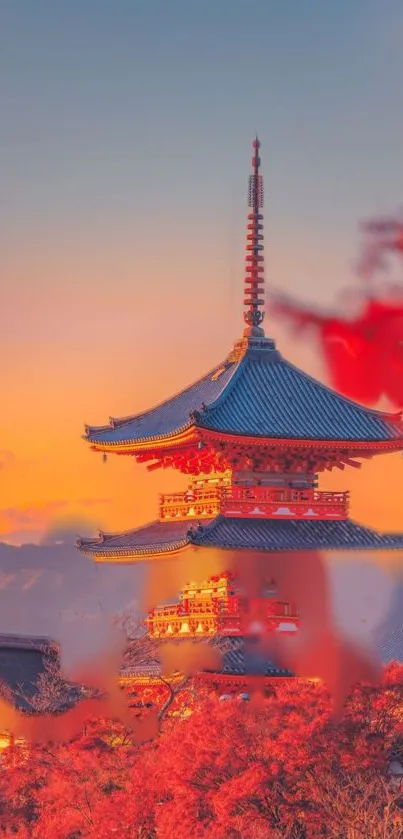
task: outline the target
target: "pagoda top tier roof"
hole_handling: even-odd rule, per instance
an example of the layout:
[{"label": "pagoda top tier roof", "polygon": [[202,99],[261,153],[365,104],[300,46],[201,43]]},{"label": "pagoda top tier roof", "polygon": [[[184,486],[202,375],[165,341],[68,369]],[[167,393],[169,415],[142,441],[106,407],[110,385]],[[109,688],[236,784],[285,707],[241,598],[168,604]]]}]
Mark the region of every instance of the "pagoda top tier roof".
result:
[{"label": "pagoda top tier roof", "polygon": [[233,518],[219,515],[213,519],[191,527],[189,521],[167,522],[156,521],[123,533],[100,534],[95,538],[78,538],[77,545],[80,551],[99,561],[131,562],[161,556],[176,554],[192,546],[210,548],[277,552],[284,551],[318,551],[403,550],[403,534],[384,534],[356,523],[349,519],[339,520],[288,520]]},{"label": "pagoda top tier roof", "polygon": [[[175,465],[175,452],[187,452],[189,447],[204,449],[196,469],[194,450],[183,471],[205,471],[207,451],[225,447],[225,441],[257,449],[266,445],[272,448],[293,443],[299,448],[315,443],[323,450],[329,442],[332,448],[351,450],[354,457],[366,447],[368,457],[379,451],[394,451],[403,449],[403,422],[400,414],[391,415],[364,407],[342,396],[311,377],[284,359],[271,339],[265,337],[262,325],[265,317],[263,205],[264,201],[263,180],[260,171],[260,143],[257,136],[253,142],[252,170],[249,179],[244,292],[244,335],[225,360],[195,383],[148,411],[122,418],[110,418],[108,426],[86,426],[86,440],[98,451],[135,455],[145,460],[155,459],[161,465],[169,448],[168,459],[163,465]],[[228,457],[224,468],[229,468]]]},{"label": "pagoda top tier roof", "polygon": [[283,358],[272,340],[261,337],[244,337],[227,359],[194,384],[147,412],[119,419],[111,418],[109,426],[86,427],[86,438],[97,450],[138,452],[148,448],[164,448],[199,431],[222,436],[277,441],[319,441],[378,444],[391,449],[403,448],[403,423],[400,414],[388,414],[365,407],[348,399],[313,378]]}]

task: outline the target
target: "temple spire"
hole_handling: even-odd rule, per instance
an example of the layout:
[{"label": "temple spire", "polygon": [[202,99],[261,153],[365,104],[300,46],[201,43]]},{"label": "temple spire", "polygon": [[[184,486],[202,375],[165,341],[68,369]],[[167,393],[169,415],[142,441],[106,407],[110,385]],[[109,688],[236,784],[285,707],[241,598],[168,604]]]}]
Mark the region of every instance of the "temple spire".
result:
[{"label": "temple spire", "polygon": [[260,162],[259,152],[260,142],[256,135],[253,145],[254,153],[252,159],[252,173],[249,178],[248,206],[252,209],[248,215],[246,251],[246,264],[244,309],[244,319],[247,326],[244,332],[244,336],[263,336],[264,332],[261,327],[264,317],[264,286],[263,225],[263,216],[260,211],[263,207],[263,177],[259,174]]}]

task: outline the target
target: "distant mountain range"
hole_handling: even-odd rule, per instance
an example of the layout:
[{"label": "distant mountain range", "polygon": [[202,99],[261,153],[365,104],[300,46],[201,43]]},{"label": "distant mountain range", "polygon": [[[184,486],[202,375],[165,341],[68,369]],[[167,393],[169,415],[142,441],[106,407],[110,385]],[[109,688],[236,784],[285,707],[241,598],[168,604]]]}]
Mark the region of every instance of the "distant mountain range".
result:
[{"label": "distant mountain range", "polygon": [[69,667],[79,659],[86,659],[102,649],[111,635],[110,621],[113,616],[129,608],[137,610],[146,575],[144,565],[97,565],[81,555],[71,543],[40,546],[27,544],[17,547],[0,542],[0,632],[51,636],[61,643],[63,665]]}]

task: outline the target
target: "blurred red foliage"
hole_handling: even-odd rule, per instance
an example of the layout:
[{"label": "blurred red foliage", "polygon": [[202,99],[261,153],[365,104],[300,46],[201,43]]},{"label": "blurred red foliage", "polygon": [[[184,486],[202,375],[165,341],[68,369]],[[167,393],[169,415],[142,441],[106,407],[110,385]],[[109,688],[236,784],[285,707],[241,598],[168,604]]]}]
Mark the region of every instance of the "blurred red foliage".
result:
[{"label": "blurred red foliage", "polygon": [[403,289],[400,301],[387,300],[383,301],[370,298],[366,301],[360,315],[354,319],[348,320],[330,315],[323,315],[306,309],[285,298],[272,299],[271,311],[278,316],[287,318],[298,332],[307,328],[313,329],[319,342],[331,380],[332,386],[343,395],[367,405],[375,405],[384,394],[394,406],[403,407]]},{"label": "blurred red foliage", "polygon": [[375,405],[384,394],[395,407],[403,407],[403,285],[390,286],[377,292],[372,284],[375,274],[386,267],[385,258],[393,253],[403,257],[403,219],[396,217],[368,221],[362,226],[366,237],[358,265],[358,275],[366,282],[364,299],[360,313],[354,317],[338,316],[332,313],[322,314],[306,307],[289,298],[273,294],[270,304],[272,315],[289,320],[297,333],[308,328],[313,330],[320,345],[333,387],[345,396],[368,405]]},{"label": "blurred red foliage", "polygon": [[[342,717],[337,722],[332,714],[330,696],[320,683],[279,683],[272,697],[251,696],[248,703],[239,698],[224,702],[207,690],[186,684],[183,697],[190,716],[166,717],[158,737],[143,745],[135,741],[129,728],[117,722],[99,719],[87,722],[81,735],[67,743],[15,746],[4,751],[0,767],[0,828],[5,836],[20,839],[98,839],[189,839],[262,839],[267,838],[309,839],[318,835],[341,837],[354,828],[358,835],[396,839],[402,836],[402,790],[392,791],[387,779],[387,768],[391,755],[401,755],[403,748],[403,667],[393,664],[386,670],[380,687],[358,685],[347,699]],[[143,698],[154,696],[147,686]],[[157,702],[164,700],[160,688]]]}]

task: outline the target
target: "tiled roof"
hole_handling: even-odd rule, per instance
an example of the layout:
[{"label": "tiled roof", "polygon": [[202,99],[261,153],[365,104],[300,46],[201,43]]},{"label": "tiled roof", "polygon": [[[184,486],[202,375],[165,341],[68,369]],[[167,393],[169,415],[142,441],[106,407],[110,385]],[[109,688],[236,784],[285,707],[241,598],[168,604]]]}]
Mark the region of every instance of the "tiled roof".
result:
[{"label": "tiled roof", "polygon": [[185,547],[189,540],[188,532],[190,527],[190,521],[166,522],[155,521],[143,526],[123,533],[107,534],[102,533],[95,539],[81,537],[77,541],[77,546],[83,553],[92,554],[99,556],[118,555],[124,556],[163,553]]},{"label": "tiled roof", "polygon": [[87,437],[91,442],[112,443],[119,443],[129,441],[140,441],[157,439],[177,432],[191,426],[190,413],[197,409],[201,409],[203,404],[210,404],[214,402],[229,382],[238,365],[234,362],[230,363],[226,362],[219,365],[198,381],[178,394],[145,413],[122,419],[111,419],[111,425],[100,427],[87,427]]},{"label": "tiled roof", "polygon": [[385,636],[381,645],[381,661],[386,664],[392,661],[396,661],[403,664],[403,617],[400,626],[396,626],[387,634]]},{"label": "tiled roof", "polygon": [[[245,675],[288,676],[294,675],[289,671],[280,668],[264,654],[256,650],[242,637],[228,637],[219,636],[206,640],[194,640],[195,645],[207,644],[221,648],[222,661],[221,665],[214,669],[205,668],[202,672],[220,673],[230,675]],[[124,678],[137,677],[156,678],[162,674],[161,665],[157,662],[150,663],[120,670],[120,676]],[[179,639],[178,644],[182,643]]]},{"label": "tiled roof", "polygon": [[119,670],[119,675],[122,679],[137,677],[156,678],[162,675],[161,665],[158,661],[145,664],[139,664],[122,668]]},{"label": "tiled roof", "polygon": [[30,707],[29,701],[36,692],[36,684],[40,675],[44,672],[43,654],[38,648],[17,647],[0,645],[0,680],[10,692],[16,706],[25,709]]},{"label": "tiled roof", "polygon": [[15,649],[33,649],[41,652],[53,650],[56,654],[59,650],[59,646],[58,642],[48,636],[20,635],[15,635],[8,633],[0,633],[0,649],[11,647]]},{"label": "tiled roof", "polygon": [[[239,675],[292,676],[291,671],[279,668],[276,664],[260,651],[256,650],[248,641],[241,637],[225,638],[225,650],[222,654],[222,664],[219,672],[230,675]],[[219,638],[218,644],[222,644],[223,639]],[[214,645],[214,638],[212,642]]]},{"label": "tiled roof", "polygon": [[[7,634],[0,634],[0,683],[4,688],[5,698],[13,703],[16,708],[24,712],[35,713],[35,705],[34,700],[37,696],[40,685],[39,680],[46,670],[46,663],[51,661],[59,665],[59,644],[49,637],[33,636],[22,636]],[[62,679],[63,691],[58,693],[55,699],[52,712],[64,712],[75,705],[88,694],[96,698],[96,692],[81,685]]]},{"label": "tiled roof", "polygon": [[[10,698],[16,708],[25,711],[33,711],[32,701],[38,691],[38,680],[45,671],[45,663],[49,656],[58,656],[58,645],[51,638],[32,636],[19,636],[4,634],[0,634],[0,681],[4,687],[6,698]],[[64,710],[77,702],[79,695],[78,686],[66,682],[64,694],[60,699],[60,710]]]},{"label": "tiled roof", "polygon": [[221,398],[202,415],[200,424],[211,429],[229,433],[272,438],[332,440],[385,440],[403,436],[403,425],[397,422],[386,421],[379,412],[372,411],[348,400],[315,380],[285,360],[274,351],[270,353],[257,353],[246,355],[236,379]]},{"label": "tiled roof", "polygon": [[200,546],[263,551],[314,550],[403,550],[403,534],[383,534],[348,520],[285,520],[238,518],[228,518],[220,515],[210,522],[205,522],[200,526],[195,521],[155,522],[125,533],[105,535],[100,539],[81,539],[76,543],[82,552],[94,556],[141,556],[161,554],[174,550],[179,550],[189,544]]},{"label": "tiled roof", "polygon": [[272,341],[265,340],[249,346],[243,356],[237,361],[227,361],[191,387],[146,413],[120,420],[113,420],[110,426],[87,428],[87,439],[92,443],[115,445],[156,440],[171,436],[194,425],[222,433],[273,439],[293,439],[378,442],[403,439],[403,425],[398,415],[393,417],[357,404],[326,387],[282,358]]},{"label": "tiled roof", "polygon": [[191,539],[195,545],[241,549],[276,551],[297,550],[317,550],[326,549],[331,550],[354,549],[403,550],[403,534],[381,534],[374,530],[360,525],[350,520],[288,520],[227,518],[219,515],[210,525],[204,526],[193,533]]}]

